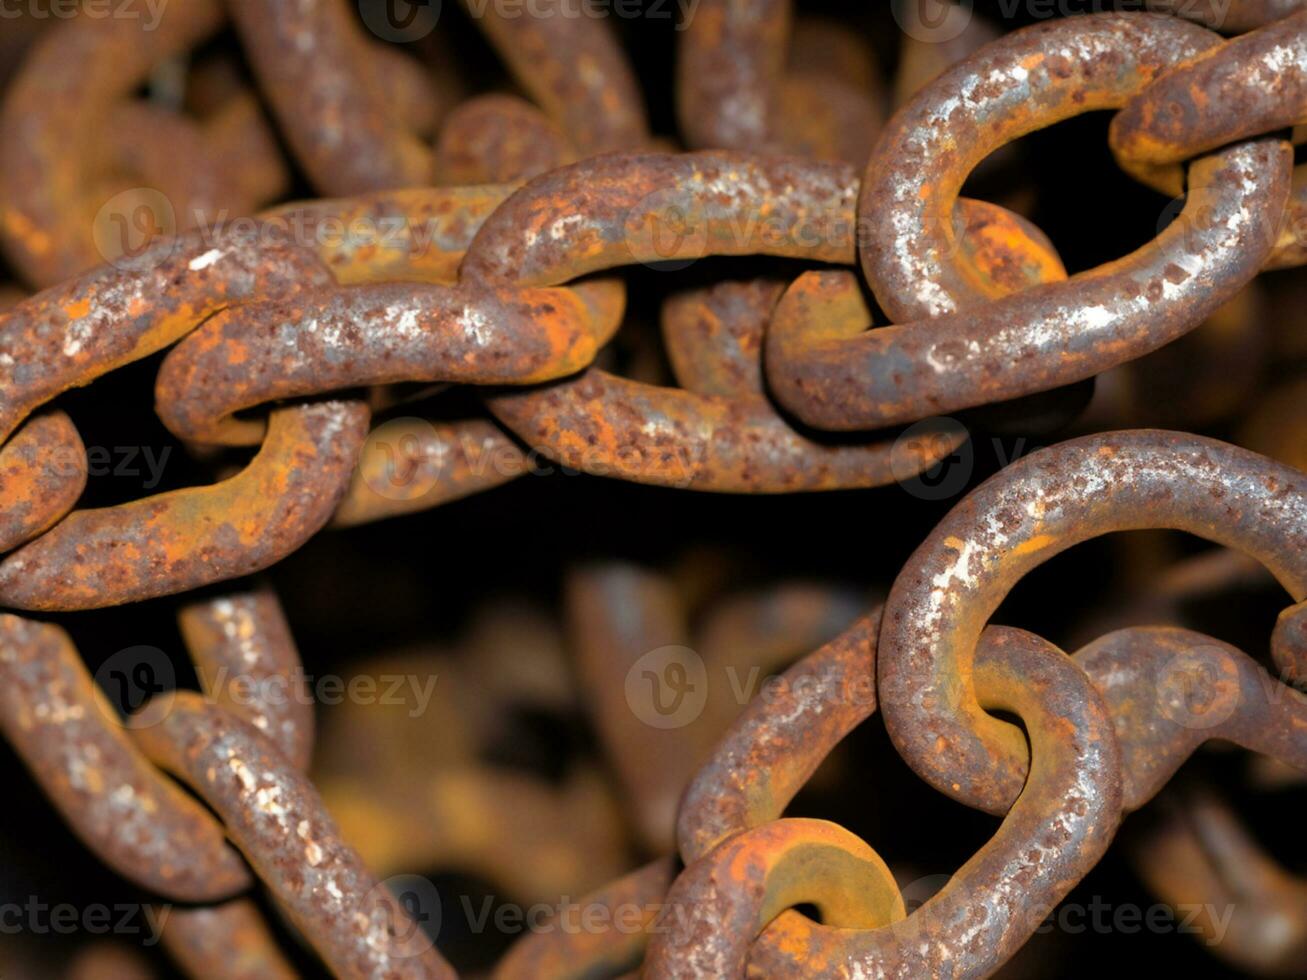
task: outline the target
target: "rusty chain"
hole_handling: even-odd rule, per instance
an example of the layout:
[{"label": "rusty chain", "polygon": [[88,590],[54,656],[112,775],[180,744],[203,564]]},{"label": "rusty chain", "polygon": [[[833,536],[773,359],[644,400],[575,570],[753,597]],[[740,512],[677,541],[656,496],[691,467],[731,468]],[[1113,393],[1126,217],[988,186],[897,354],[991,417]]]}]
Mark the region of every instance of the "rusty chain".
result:
[{"label": "rusty chain", "polygon": [[[565,0],[465,2],[447,14],[507,79],[497,91],[458,71],[439,5],[306,2],[182,0],[110,17],[86,0],[60,19],[39,3],[0,29],[0,246],[19,287],[0,292],[0,732],[73,835],[162,918],[159,938],[177,970],[192,977],[457,977],[416,871],[445,867],[482,874],[513,896],[550,903],[570,894],[600,925],[538,928],[464,974],[518,977],[983,977],[1003,970],[1107,854],[1119,831],[1138,877],[1167,907],[1201,906],[1195,930],[1226,964],[1266,975],[1307,971],[1307,883],[1257,842],[1228,790],[1188,762],[1212,741],[1261,756],[1249,795],[1300,783],[1307,766],[1307,297],[1290,270],[1307,263],[1307,165],[1294,163],[1307,120],[1307,6],[1293,0],[1156,1],[999,30],[962,3],[891,3],[895,33],[865,31],[778,0],[703,0],[681,7],[665,81],[612,20],[656,16],[648,3],[586,17]],[[883,590],[751,577],[757,540],[730,557],[689,548],[675,572],[588,552],[583,518],[571,522],[559,617],[497,599],[452,650],[412,644],[364,665],[376,676],[443,679],[416,715],[347,703],[321,720],[284,604],[261,574],[340,530],[429,509],[555,470],[727,495],[912,488],[922,502]],[[875,780],[847,742],[878,713],[895,755],[938,795],[1002,820],[929,894],[916,894],[863,828],[790,810],[805,791]],[[1107,158],[1166,210],[1136,250],[1065,260],[1038,224],[1016,145],[1082,115],[1105,110]],[[1074,644],[994,622],[1039,566],[1103,534],[1179,530],[1227,549],[1195,555],[1122,545],[1121,595],[1050,624],[1085,631]],[[154,417],[209,479],[96,506],[92,415],[119,375],[142,378],[151,371]],[[92,671],[77,616],[136,604],[178,633],[197,687],[149,682],[125,712],[110,686],[136,681],[137,659]],[[487,760],[523,743],[521,712],[587,717],[595,749],[546,774]],[[1267,660],[1200,627],[1193,604],[1276,585]],[[943,484],[982,432],[1032,434],[1044,444],[975,483]],[[64,976],[153,976],[127,946],[86,946]],[[864,521],[892,542],[900,519],[880,496]],[[749,511],[752,522],[819,520],[812,498],[801,509]],[[737,689],[740,676],[772,678],[764,697]]]}]

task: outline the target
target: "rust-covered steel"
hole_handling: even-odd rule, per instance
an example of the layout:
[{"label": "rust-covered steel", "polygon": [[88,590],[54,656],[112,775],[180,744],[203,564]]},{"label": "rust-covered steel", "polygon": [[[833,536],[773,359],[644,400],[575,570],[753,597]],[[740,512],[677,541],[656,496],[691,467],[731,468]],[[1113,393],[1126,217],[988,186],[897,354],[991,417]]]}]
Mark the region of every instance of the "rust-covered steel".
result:
[{"label": "rust-covered steel", "polygon": [[250,303],[217,314],[171,352],[159,374],[157,396],[159,415],[177,435],[195,441],[234,444],[255,444],[263,437],[263,423],[232,418],[234,413],[268,401],[315,395],[340,389],[405,381],[455,382],[488,385],[539,383],[586,368],[616,325],[596,323],[584,298],[567,289],[476,290],[405,283],[356,286],[322,292],[305,292],[281,303]]},{"label": "rust-covered steel", "polygon": [[7,614],[0,618],[0,666],[5,678],[0,720],[7,741],[13,746],[67,822],[91,849],[123,874],[159,894],[181,901],[215,901],[230,897],[248,886],[251,877],[238,855],[225,842],[222,826],[204,809],[146,761],[121,726],[116,710],[94,683],[63,629]]},{"label": "rust-covered steel", "polygon": [[[1253,842],[1259,819],[1307,769],[1307,426],[1301,272],[1307,261],[1307,171],[1293,157],[1307,133],[1307,10],[1301,0],[1164,0],[1007,30],[960,3],[908,0],[822,18],[796,0],[637,4],[191,0],[180,6],[6,13],[0,48],[0,241],[14,285],[0,291],[0,732],[76,839],[131,887],[174,967],[190,978],[388,977],[499,978],[987,977],[1004,967],[1105,855],[1127,813],[1128,855],[1161,903],[1202,906],[1195,928],[1217,957],[1246,972],[1293,976],[1307,963],[1307,886]],[[897,845],[897,779],[1000,818],[924,904]],[[81,943],[63,974],[148,976],[150,950]],[[1073,545],[1117,531],[1148,532],[1083,556],[1083,579],[1026,584],[1030,572]],[[133,491],[121,460],[159,437],[184,466]],[[882,721],[901,773],[859,763],[857,727]],[[829,792],[860,808],[857,828],[812,817]],[[1248,763],[1235,809],[1202,785]],[[5,935],[4,966],[22,979],[35,943]],[[122,646],[117,634],[162,620],[162,648]],[[1087,140],[1099,155],[1044,163],[1034,154]],[[1166,533],[1184,531],[1225,548],[1192,553]],[[1032,596],[1053,642],[1021,626]],[[164,677],[188,655],[197,691]],[[1100,128],[1049,129],[1106,109]],[[361,527],[449,505],[406,526]],[[663,18],[663,48],[636,49]]]},{"label": "rust-covered steel", "polygon": [[848,264],[854,255],[854,228],[851,218],[857,188],[849,167],[840,164],[730,152],[708,151],[684,154],[611,154],[586,160],[535,178],[497,209],[477,233],[459,270],[463,280],[514,283],[527,286],[557,285],[595,271],[636,263],[699,259],[709,255],[769,255]]},{"label": "rust-covered steel", "polygon": [[839,825],[819,820],[791,818],[767,823],[729,838],[706,856],[685,869],[666,896],[663,928],[653,936],[642,975],[651,978],[693,976],[744,977],[752,943],[772,923],[779,930],[800,914],[792,908],[805,903],[816,908],[825,927],[846,932],[875,929],[904,919],[903,899],[888,867],[865,842]]},{"label": "rust-covered steel", "polygon": [[[218,29],[223,14],[216,0],[200,0],[169,9],[154,30],[145,30],[140,18],[98,18],[82,15],[59,23],[40,40],[7,90],[0,113],[0,157],[3,161],[4,204],[0,212],[0,231],[8,257],[34,286],[47,287],[87,271],[113,256],[101,254],[91,233],[97,211],[117,192],[133,185],[106,183],[112,110],[131,97],[156,63],[184,52]],[[102,229],[111,236],[136,232],[130,209],[117,217],[129,227]],[[191,201],[170,202],[175,216],[185,220]],[[176,233],[177,226],[158,229],[163,234]]]},{"label": "rust-covered steel", "polygon": [[[1121,816],[1120,753],[1105,706],[1082,672],[1046,642],[1021,630],[992,630],[976,675],[992,701],[1021,717],[1031,737],[1032,776],[993,839],[914,914],[881,928],[843,929],[818,924],[794,912],[775,919],[742,958],[734,930],[718,927],[719,917],[737,911],[735,892],[790,888],[812,903],[812,889],[833,883],[795,879],[770,884],[745,858],[717,869],[715,876],[690,878],[683,900],[695,915],[690,933],[656,935],[651,960],[669,965],[652,976],[711,975],[744,977],[746,965],[768,976],[832,976],[852,970],[895,977],[934,975],[984,976],[996,969],[1038,926],[1043,916],[1099,858],[1110,842]],[[764,738],[801,738],[826,709],[826,698],[809,685],[808,696],[784,715],[779,729]],[[840,651],[830,649],[830,660],[818,667],[829,681],[840,682]],[[733,842],[730,836],[702,861],[710,861]],[[752,739],[739,748],[762,747]]]},{"label": "rust-covered steel", "polygon": [[565,0],[537,0],[538,16],[522,16],[521,8],[464,0],[481,28],[516,80],[555,123],[581,156],[636,149],[650,138],[642,94],[622,48],[618,45],[610,20],[577,13]]},{"label": "rust-covered steel", "polygon": [[308,770],[314,738],[312,702],[300,669],[300,658],[278,599],[270,588],[236,593],[186,606],[178,614],[179,626],[202,687],[216,703],[244,718],[275,743],[298,769]]},{"label": "rust-covered steel", "polygon": [[194,694],[180,692],[166,702],[151,702],[135,717],[134,739],[149,758],[193,788],[221,817],[229,837],[276,895],[288,914],[338,976],[351,979],[381,976],[446,979],[455,975],[396,896],[372,876],[353,849],[343,841],[311,783],[256,728]]},{"label": "rust-covered steel", "polygon": [[253,66],[298,158],[323,195],[356,194],[424,185],[431,181],[432,159],[429,147],[413,132],[373,50],[373,42],[344,3],[326,0],[289,4],[259,0],[240,0],[227,4]]},{"label": "rust-covered steel", "polygon": [[[853,261],[853,178],[847,166],[727,153],[707,152],[681,155],[607,156],[577,164],[529,182],[481,227],[460,269],[464,282],[562,283],[580,275],[631,263],[757,253],[847,263]],[[765,398],[749,395],[733,398],[709,391],[660,388],[592,368],[580,376],[539,389],[496,395],[488,402],[496,417],[529,444],[565,464],[598,475],[616,475],[641,482],[718,491],[780,492],[876,485],[910,477],[950,454],[959,443],[957,430],[931,431],[902,440],[846,445],[817,443],[787,423]],[[994,280],[1061,273],[1060,261],[1014,215],[974,202],[963,202],[966,249]],[[670,185],[679,189],[675,195],[658,189]]]},{"label": "rust-covered steel", "polygon": [[344,494],[366,434],[368,410],[361,402],[327,401],[274,411],[266,439],[252,462],[237,475],[210,486],[183,489],[116,506],[75,512],[51,531],[0,560],[0,603],[13,608],[55,610],[98,608],[178,592],[256,572],[279,560],[326,524]]},{"label": "rust-covered steel", "polygon": [[237,298],[282,296],[311,284],[329,284],[332,277],[311,249],[294,245],[261,244],[256,230],[252,235],[236,234],[209,241],[199,232],[154,243],[136,255],[50,287],[0,315],[0,438],[7,438],[30,412],[67,389],[86,385],[101,375],[165,348]]},{"label": "rust-covered steel", "polygon": [[87,482],[87,464],[84,445],[72,421],[62,411],[51,411],[30,419],[0,451],[0,548],[0,552],[8,551],[43,532],[66,515],[75,505]]},{"label": "rust-covered steel", "polygon": [[951,511],[905,564],[888,598],[880,638],[878,682],[889,733],[915,770],[944,793],[997,813],[1005,812],[1023,785],[1027,750],[1018,729],[988,714],[977,697],[972,667],[976,641],[985,622],[1015,583],[1031,570],[1072,545],[1111,531],[1153,527],[1180,529],[1253,555],[1275,575],[1295,603],[1307,596],[1307,475],[1268,459],[1213,440],[1165,431],[1140,430],[1084,437],[1028,455],[977,488]]},{"label": "rust-covered steel", "polygon": [[650,932],[659,927],[659,918],[667,891],[676,875],[676,862],[670,858],[663,858],[638,869],[582,899],[579,904],[583,909],[602,910],[608,913],[604,920],[605,928],[588,930],[579,927],[543,930],[523,938],[514,945],[497,965],[493,974],[494,980],[533,980],[542,976],[560,980],[586,980],[589,976],[624,976],[640,966]]},{"label": "rust-covered steel", "polygon": [[[857,282],[839,273],[806,273],[786,293],[770,343],[769,375],[779,399],[806,423],[828,429],[871,429],[1043,391],[1090,377],[1161,346],[1193,328],[1247,283],[1270,255],[1288,197],[1291,156],[1285,143],[1246,144],[1194,164],[1184,212],[1149,245],[1109,266],[1007,296],[988,285],[957,246],[953,213],[964,179],[987,153],[1028,131],[1090,109],[1116,107],[1149,82],[1177,54],[1200,48],[1206,33],[1173,20],[1103,16],[1087,29],[1065,21],[1012,34],[935,80],[894,118],[867,167],[859,205],[859,229],[868,236],[860,252],[864,274],[894,326],[869,331],[870,321],[853,315]],[[952,110],[960,97],[970,100],[975,110],[962,116]]]},{"label": "rust-covered steel", "polygon": [[1167,790],[1154,818],[1129,845],[1135,869],[1156,894],[1174,908],[1197,909],[1193,928],[1199,939],[1231,966],[1252,975],[1282,977],[1300,975],[1307,966],[1307,882],[1287,871],[1258,843],[1231,808],[1210,786],[1193,783]]},{"label": "rust-covered steel", "polygon": [[1134,96],[1111,121],[1111,146],[1126,169],[1171,196],[1183,193],[1184,177],[1180,162],[1249,137],[1287,129],[1307,120],[1307,9],[1186,59],[1151,82],[1144,91]]},{"label": "rust-covered steel", "polygon": [[[886,313],[897,323],[950,313],[964,304],[961,298],[991,298],[968,267],[958,261],[952,212],[959,192],[972,169],[991,152],[1025,134],[1090,110],[1119,108],[1177,60],[1219,45],[1220,37],[1173,18],[1103,14],[1081,20],[1056,20],[1018,31],[987,45],[925,86],[893,117],[865,170],[859,206],[863,222],[860,260],[866,279]],[[1266,179],[1267,162],[1261,161],[1248,179]]]},{"label": "rust-covered steel", "polygon": [[1149,801],[1199,745],[1213,738],[1232,742],[1298,769],[1307,769],[1307,703],[1299,692],[1271,676],[1248,655],[1227,644],[1195,632],[1173,627],[1131,628],[1107,634],[1077,652],[1073,658],[1100,691],[1112,714],[1123,753],[1124,805],[1133,811]]}]

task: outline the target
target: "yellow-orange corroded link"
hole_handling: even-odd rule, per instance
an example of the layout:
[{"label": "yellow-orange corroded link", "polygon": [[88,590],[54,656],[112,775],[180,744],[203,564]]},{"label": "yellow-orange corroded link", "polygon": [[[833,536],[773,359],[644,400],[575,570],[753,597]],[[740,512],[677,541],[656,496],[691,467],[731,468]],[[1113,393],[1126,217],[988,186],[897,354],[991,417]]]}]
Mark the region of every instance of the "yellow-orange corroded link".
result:
[{"label": "yellow-orange corroded link", "polygon": [[361,402],[327,402],[282,408],[274,412],[267,437],[258,455],[240,474],[211,486],[182,489],[113,507],[75,512],[50,531],[0,561],[0,605],[26,609],[59,610],[97,608],[180,592],[258,571],[283,558],[324,526],[346,488],[366,433],[369,411]]}]

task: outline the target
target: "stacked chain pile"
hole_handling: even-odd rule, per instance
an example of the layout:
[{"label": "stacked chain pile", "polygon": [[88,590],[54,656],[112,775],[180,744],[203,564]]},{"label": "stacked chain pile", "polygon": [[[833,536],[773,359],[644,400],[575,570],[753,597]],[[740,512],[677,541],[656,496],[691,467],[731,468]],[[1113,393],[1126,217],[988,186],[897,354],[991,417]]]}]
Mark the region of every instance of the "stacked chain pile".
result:
[{"label": "stacked chain pile", "polygon": [[[1264,783],[1307,769],[1307,329],[1300,290],[1269,314],[1262,274],[1307,264],[1307,166],[1295,164],[1294,138],[1307,123],[1307,9],[1298,2],[1147,3],[999,31],[960,5],[897,3],[893,85],[859,31],[794,12],[788,0],[702,0],[680,11],[675,40],[673,136],[653,135],[650,90],[609,17],[569,15],[566,0],[464,5],[514,86],[476,96],[450,69],[439,4],[351,4],[341,0],[177,0],[127,16],[24,17],[1,27],[0,242],[17,285],[0,295],[0,731],[64,821],[103,863],[171,911],[161,938],[176,968],[195,978],[281,978],[321,965],[338,977],[453,977],[420,904],[394,874],[442,865],[477,869],[517,896],[578,895],[583,911],[638,910],[629,927],[535,929],[493,966],[493,977],[985,977],[1001,969],[1107,852],[1124,817],[1163,794],[1156,821],[1134,847],[1138,872],[1163,902],[1233,903],[1214,951],[1243,970],[1307,972],[1307,886],[1272,861],[1210,786],[1166,784],[1202,745],[1218,739],[1270,757]],[[679,490],[758,495],[914,486],[926,500],[980,431],[1036,433],[1043,443],[935,512],[883,598],[791,581],[715,600],[726,572],[691,552],[677,577],[612,560],[575,567],[563,581],[565,630],[509,601],[490,606],[460,652],[400,654],[392,674],[443,678],[421,720],[345,705],[316,739],[313,699],[286,613],[268,582],[232,581],[272,568],[322,532],[413,514],[535,474],[568,471]],[[1014,168],[1012,143],[1076,116],[1106,109],[1115,163],[1173,204],[1137,250],[1070,275],[1016,183],[1001,205],[962,195],[986,174]],[[916,903],[865,838],[836,822],[785,814],[809,781],[855,784],[874,776],[836,747],[878,710],[894,748],[918,779],[957,803],[1002,818],[984,847]],[[989,621],[1030,572],[1070,547],[1114,531],[1183,530],[1223,547],[1144,569],[1069,655],[1041,635]],[[82,506],[95,466],[67,398],[148,360],[156,417],[214,481],[94,507]],[[170,597],[200,690],[166,686],[122,717],[62,626],[62,615]],[[506,702],[588,712],[604,757],[550,779],[483,764]],[[1266,660],[1188,626],[1182,607],[1268,574],[1283,588]],[[708,671],[778,672],[765,697],[701,696]],[[84,976],[142,975],[120,948],[72,966]],[[638,285],[648,268],[674,291],[652,303]],[[403,417],[403,407],[452,400],[453,414]],[[661,348],[627,339],[649,318],[661,328]],[[1231,418],[1230,442],[1191,432]],[[882,501],[864,519],[893,525]],[[1140,418],[1178,428],[1117,428]]]}]

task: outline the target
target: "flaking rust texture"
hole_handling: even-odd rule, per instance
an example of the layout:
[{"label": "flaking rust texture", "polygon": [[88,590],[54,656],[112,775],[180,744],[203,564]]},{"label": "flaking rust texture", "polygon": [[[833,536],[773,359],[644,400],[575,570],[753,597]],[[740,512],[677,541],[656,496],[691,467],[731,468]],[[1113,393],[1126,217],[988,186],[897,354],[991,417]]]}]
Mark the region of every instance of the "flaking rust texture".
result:
[{"label": "flaking rust texture", "polygon": [[0,617],[0,727],[35,778],[79,837],[129,880],[175,901],[199,902],[225,900],[247,887],[251,879],[240,857],[225,843],[222,825],[147,761],[120,727],[117,713],[86,669],[63,629],[5,614]]},{"label": "flaking rust texture", "polygon": [[75,512],[51,531],[0,561],[0,603],[13,608],[60,610],[95,608],[179,592],[261,570],[294,550],[326,524],[345,491],[366,433],[369,411],[360,402],[323,402],[280,409],[273,414],[268,436],[256,457],[240,474],[209,487],[188,488],[113,507]]},{"label": "flaking rust texture", "polygon": [[985,622],[1015,583],[1029,571],[1070,546],[1111,531],[1153,527],[1181,529],[1254,555],[1274,573],[1295,601],[1307,594],[1307,483],[1302,472],[1214,440],[1163,431],[1141,430],[1080,438],[1029,455],[980,486],[951,511],[907,562],[887,601],[879,651],[878,679],[887,727],[899,750],[941,792],[1001,814],[1020,793],[1027,750],[1019,731],[983,711],[972,680],[975,643]]}]

